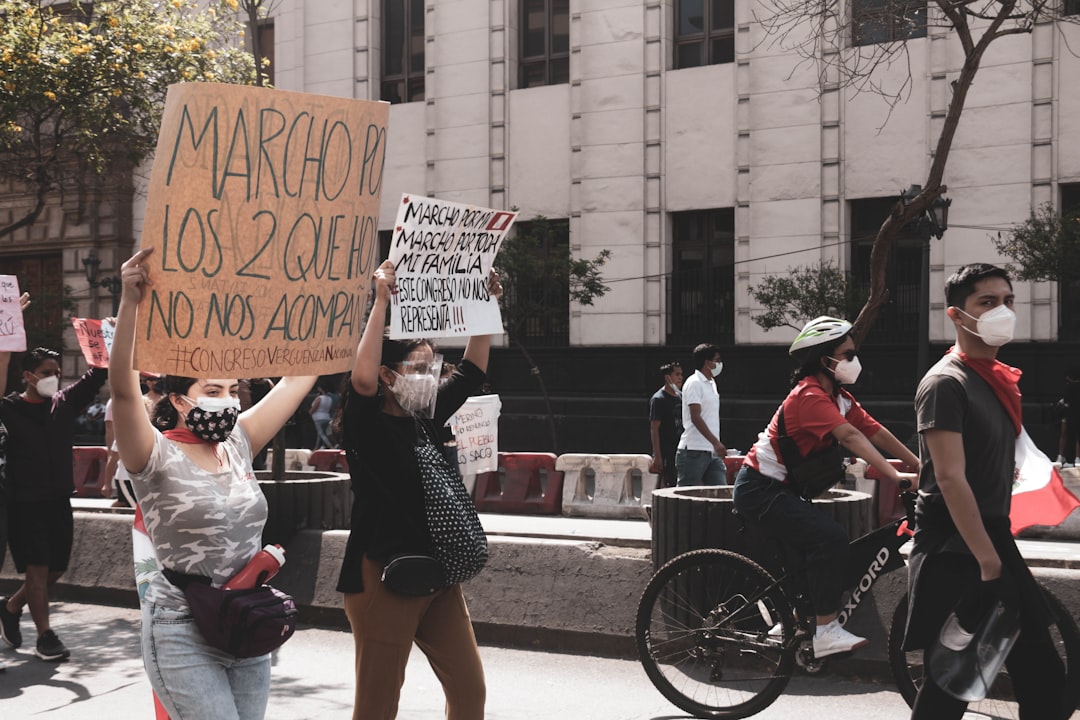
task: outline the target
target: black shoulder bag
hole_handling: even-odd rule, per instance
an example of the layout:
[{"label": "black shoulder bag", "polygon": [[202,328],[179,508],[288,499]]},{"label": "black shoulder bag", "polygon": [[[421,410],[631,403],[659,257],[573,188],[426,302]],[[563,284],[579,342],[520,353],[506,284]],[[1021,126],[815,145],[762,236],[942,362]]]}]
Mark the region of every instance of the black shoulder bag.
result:
[{"label": "black shoulder bag", "polygon": [[838,443],[835,439],[829,448],[803,456],[799,451],[796,443],[786,432],[783,403],[779,411],[778,426],[778,444],[781,455],[781,459],[787,470],[787,479],[792,488],[802,497],[809,500],[819,496],[844,479],[844,458]]},{"label": "black shoulder bag", "polygon": [[488,557],[487,540],[474,503],[464,486],[456,459],[448,458],[442,445],[432,438],[422,422],[417,422],[417,442],[415,453],[423,492],[426,523],[432,542],[432,555],[404,554],[390,558],[383,570],[382,581],[393,593],[409,596],[429,595],[444,587],[463,582],[475,576],[483,569]]}]

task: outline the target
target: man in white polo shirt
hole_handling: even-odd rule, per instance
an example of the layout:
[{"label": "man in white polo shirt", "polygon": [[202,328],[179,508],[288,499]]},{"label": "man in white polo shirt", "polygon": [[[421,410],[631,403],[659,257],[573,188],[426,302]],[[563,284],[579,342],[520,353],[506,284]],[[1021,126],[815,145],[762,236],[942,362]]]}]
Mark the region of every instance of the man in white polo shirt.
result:
[{"label": "man in white polo shirt", "polygon": [[693,357],[696,370],[692,376],[685,381],[683,387],[682,410],[684,431],[680,439],[676,454],[677,486],[726,484],[726,467],[724,461],[726,448],[720,439],[719,396],[714,379],[722,370],[719,347],[711,344],[700,344],[694,350]]}]

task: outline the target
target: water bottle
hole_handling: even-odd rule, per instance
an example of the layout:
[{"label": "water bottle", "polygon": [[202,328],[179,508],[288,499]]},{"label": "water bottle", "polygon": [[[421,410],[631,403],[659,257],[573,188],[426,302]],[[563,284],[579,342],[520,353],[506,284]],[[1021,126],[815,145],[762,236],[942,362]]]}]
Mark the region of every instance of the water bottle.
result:
[{"label": "water bottle", "polygon": [[1019,635],[1019,620],[1017,612],[996,601],[973,632],[968,632],[961,625],[954,612],[949,615],[937,641],[929,648],[927,668],[932,680],[946,693],[959,700],[973,702],[984,699]]},{"label": "water bottle", "polygon": [[223,586],[226,590],[252,588],[263,584],[276,575],[285,562],[285,552],[281,545],[272,545],[268,544],[248,562],[248,564]]}]

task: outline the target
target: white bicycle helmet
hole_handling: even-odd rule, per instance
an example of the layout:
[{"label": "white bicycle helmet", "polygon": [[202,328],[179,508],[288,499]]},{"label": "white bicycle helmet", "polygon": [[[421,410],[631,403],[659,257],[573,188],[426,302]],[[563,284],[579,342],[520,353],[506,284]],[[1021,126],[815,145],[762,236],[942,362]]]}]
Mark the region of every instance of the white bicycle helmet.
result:
[{"label": "white bicycle helmet", "polygon": [[853,326],[849,321],[827,316],[821,316],[807,323],[796,337],[789,349],[789,354],[794,354],[799,351],[837,340],[850,332]]}]

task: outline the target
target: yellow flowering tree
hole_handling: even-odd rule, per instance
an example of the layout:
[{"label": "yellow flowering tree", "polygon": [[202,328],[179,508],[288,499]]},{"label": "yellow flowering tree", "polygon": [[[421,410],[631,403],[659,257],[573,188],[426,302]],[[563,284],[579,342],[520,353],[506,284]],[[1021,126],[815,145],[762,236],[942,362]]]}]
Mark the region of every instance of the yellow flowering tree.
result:
[{"label": "yellow flowering tree", "polygon": [[242,26],[235,17],[236,0],[225,0],[201,7],[195,0],[103,0],[54,7],[44,0],[0,0],[0,183],[12,182],[25,187],[34,200],[0,229],[0,238],[37,221],[49,196],[107,175],[112,170],[133,166],[150,154],[155,145],[168,85],[196,81],[252,84],[255,78],[253,57],[242,48]]}]

